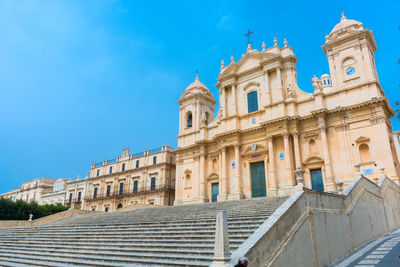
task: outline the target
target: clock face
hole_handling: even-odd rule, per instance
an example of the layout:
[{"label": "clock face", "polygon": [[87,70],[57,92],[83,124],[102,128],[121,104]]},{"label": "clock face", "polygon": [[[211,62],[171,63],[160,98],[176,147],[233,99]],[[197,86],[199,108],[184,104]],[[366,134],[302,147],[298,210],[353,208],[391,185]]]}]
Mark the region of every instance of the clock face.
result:
[{"label": "clock face", "polygon": [[346,69],[346,73],[347,75],[351,75],[355,73],[355,68],[354,67],[350,67]]}]

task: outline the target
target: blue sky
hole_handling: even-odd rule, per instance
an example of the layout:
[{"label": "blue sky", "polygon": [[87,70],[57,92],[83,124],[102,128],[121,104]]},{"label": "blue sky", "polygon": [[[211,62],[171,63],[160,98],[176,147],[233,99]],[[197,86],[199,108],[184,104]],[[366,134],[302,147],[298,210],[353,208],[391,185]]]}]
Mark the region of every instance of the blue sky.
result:
[{"label": "blue sky", "polygon": [[[248,29],[252,29],[254,47],[260,49],[262,41],[271,47],[275,35],[281,44],[286,37],[298,58],[297,69],[299,87],[305,91],[312,92],[311,77],[328,71],[327,59],[321,48],[324,38],[339,21],[342,7],[348,18],[362,21],[365,28],[373,30],[377,44],[376,63],[381,84],[393,106],[396,98],[400,100],[399,88],[400,78],[397,60],[400,54],[399,7],[398,1],[359,1],[310,1],[240,1],[72,1],[33,1],[1,0],[0,5],[0,153],[0,193],[19,186],[23,181],[39,177],[72,177],[89,172],[91,162],[116,157],[125,146],[136,152],[166,143],[176,146],[178,126],[178,105],[176,101],[198,71],[201,79],[217,98],[216,80],[222,58],[227,62],[232,54],[237,60],[246,50],[246,39],[244,35]],[[394,130],[400,129],[400,123],[393,121]]]}]

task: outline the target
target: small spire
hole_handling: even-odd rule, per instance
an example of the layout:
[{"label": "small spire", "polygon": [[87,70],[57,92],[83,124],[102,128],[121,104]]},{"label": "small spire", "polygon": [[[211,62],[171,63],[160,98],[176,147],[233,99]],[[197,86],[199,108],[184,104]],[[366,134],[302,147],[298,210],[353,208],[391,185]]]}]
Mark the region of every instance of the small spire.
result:
[{"label": "small spire", "polygon": [[341,14],[342,18],[341,16],[341,21],[348,18],[345,17],[343,10],[342,12],[341,10]]},{"label": "small spire", "polygon": [[275,37],[274,36],[273,43],[274,41],[274,46],[277,46],[278,39]]},{"label": "small spire", "polygon": [[221,70],[224,66],[224,60],[222,58],[221,63]]},{"label": "small spire", "polygon": [[286,38],[284,38],[283,44],[284,42],[284,47],[287,47],[288,42]]},{"label": "small spire", "polygon": [[248,43],[247,51],[251,51],[252,50],[251,45],[252,44]]},{"label": "small spire", "polygon": [[199,80],[198,70],[196,70],[196,80]]},{"label": "small spire", "polygon": [[234,56],[232,54],[230,58],[232,64],[234,61]]},{"label": "small spire", "polygon": [[264,40],[262,43],[262,47],[264,51],[266,46]]}]

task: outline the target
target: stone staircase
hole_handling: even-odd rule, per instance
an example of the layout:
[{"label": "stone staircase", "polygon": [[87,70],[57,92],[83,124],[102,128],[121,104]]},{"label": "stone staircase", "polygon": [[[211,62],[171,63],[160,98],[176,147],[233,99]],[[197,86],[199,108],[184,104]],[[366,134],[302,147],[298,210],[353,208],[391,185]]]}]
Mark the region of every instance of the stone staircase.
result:
[{"label": "stone staircase", "polygon": [[0,266],[6,266],[209,266],[213,259],[216,216],[218,209],[227,211],[229,240],[232,253],[236,249],[285,201],[287,197],[271,197],[247,200],[165,207],[151,208],[120,212],[95,214],[72,217],[41,226],[26,228],[14,228],[0,229]]}]

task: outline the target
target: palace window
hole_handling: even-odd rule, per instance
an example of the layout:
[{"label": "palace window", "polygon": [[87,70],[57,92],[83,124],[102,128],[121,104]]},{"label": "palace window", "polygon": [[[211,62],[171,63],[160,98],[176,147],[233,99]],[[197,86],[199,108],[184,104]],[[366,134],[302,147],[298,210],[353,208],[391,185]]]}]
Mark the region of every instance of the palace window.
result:
[{"label": "palace window", "polygon": [[125,171],[125,163],[123,163],[122,166],[122,171]]},{"label": "palace window", "polygon": [[153,177],[151,179],[151,186],[150,190],[155,190],[156,179],[157,178]]},{"label": "palace window", "polygon": [[157,161],[157,157],[155,156],[153,156],[153,165],[155,165]]},{"label": "palace window", "polygon": [[69,203],[73,202],[72,201],[73,193],[70,193],[69,198]]},{"label": "palace window", "polygon": [[136,168],[139,168],[139,160],[136,160]]},{"label": "palace window", "polygon": [[192,127],[192,113],[190,112],[188,112],[187,117],[187,127]]},{"label": "palace window", "polygon": [[76,201],[80,202],[81,200],[81,191],[79,191],[78,194],[78,200]]},{"label": "palace window", "polygon": [[94,189],[93,198],[95,199],[97,197],[97,193],[98,189],[96,186]]},{"label": "palace window", "polygon": [[108,212],[109,208],[110,207],[105,207],[105,212]]},{"label": "palace window", "polygon": [[110,175],[112,172],[112,166],[110,166],[109,171]]},{"label": "palace window", "polygon": [[253,91],[247,94],[248,109],[248,113],[250,113],[258,110],[258,100],[257,91]]},{"label": "palace window", "polygon": [[133,193],[137,193],[138,191],[138,180],[134,180],[133,189]]},{"label": "palace window", "polygon": [[122,195],[123,194],[124,184],[122,181],[120,184],[119,190],[119,194]]},{"label": "palace window", "polygon": [[111,186],[112,185],[107,185],[106,194],[107,198],[108,197],[110,196]]},{"label": "palace window", "polygon": [[97,169],[97,176],[99,176],[100,171],[101,170]]},{"label": "palace window", "polygon": [[364,143],[359,146],[359,150],[360,158],[361,162],[369,162],[370,160],[370,156],[369,147],[368,145]]}]

